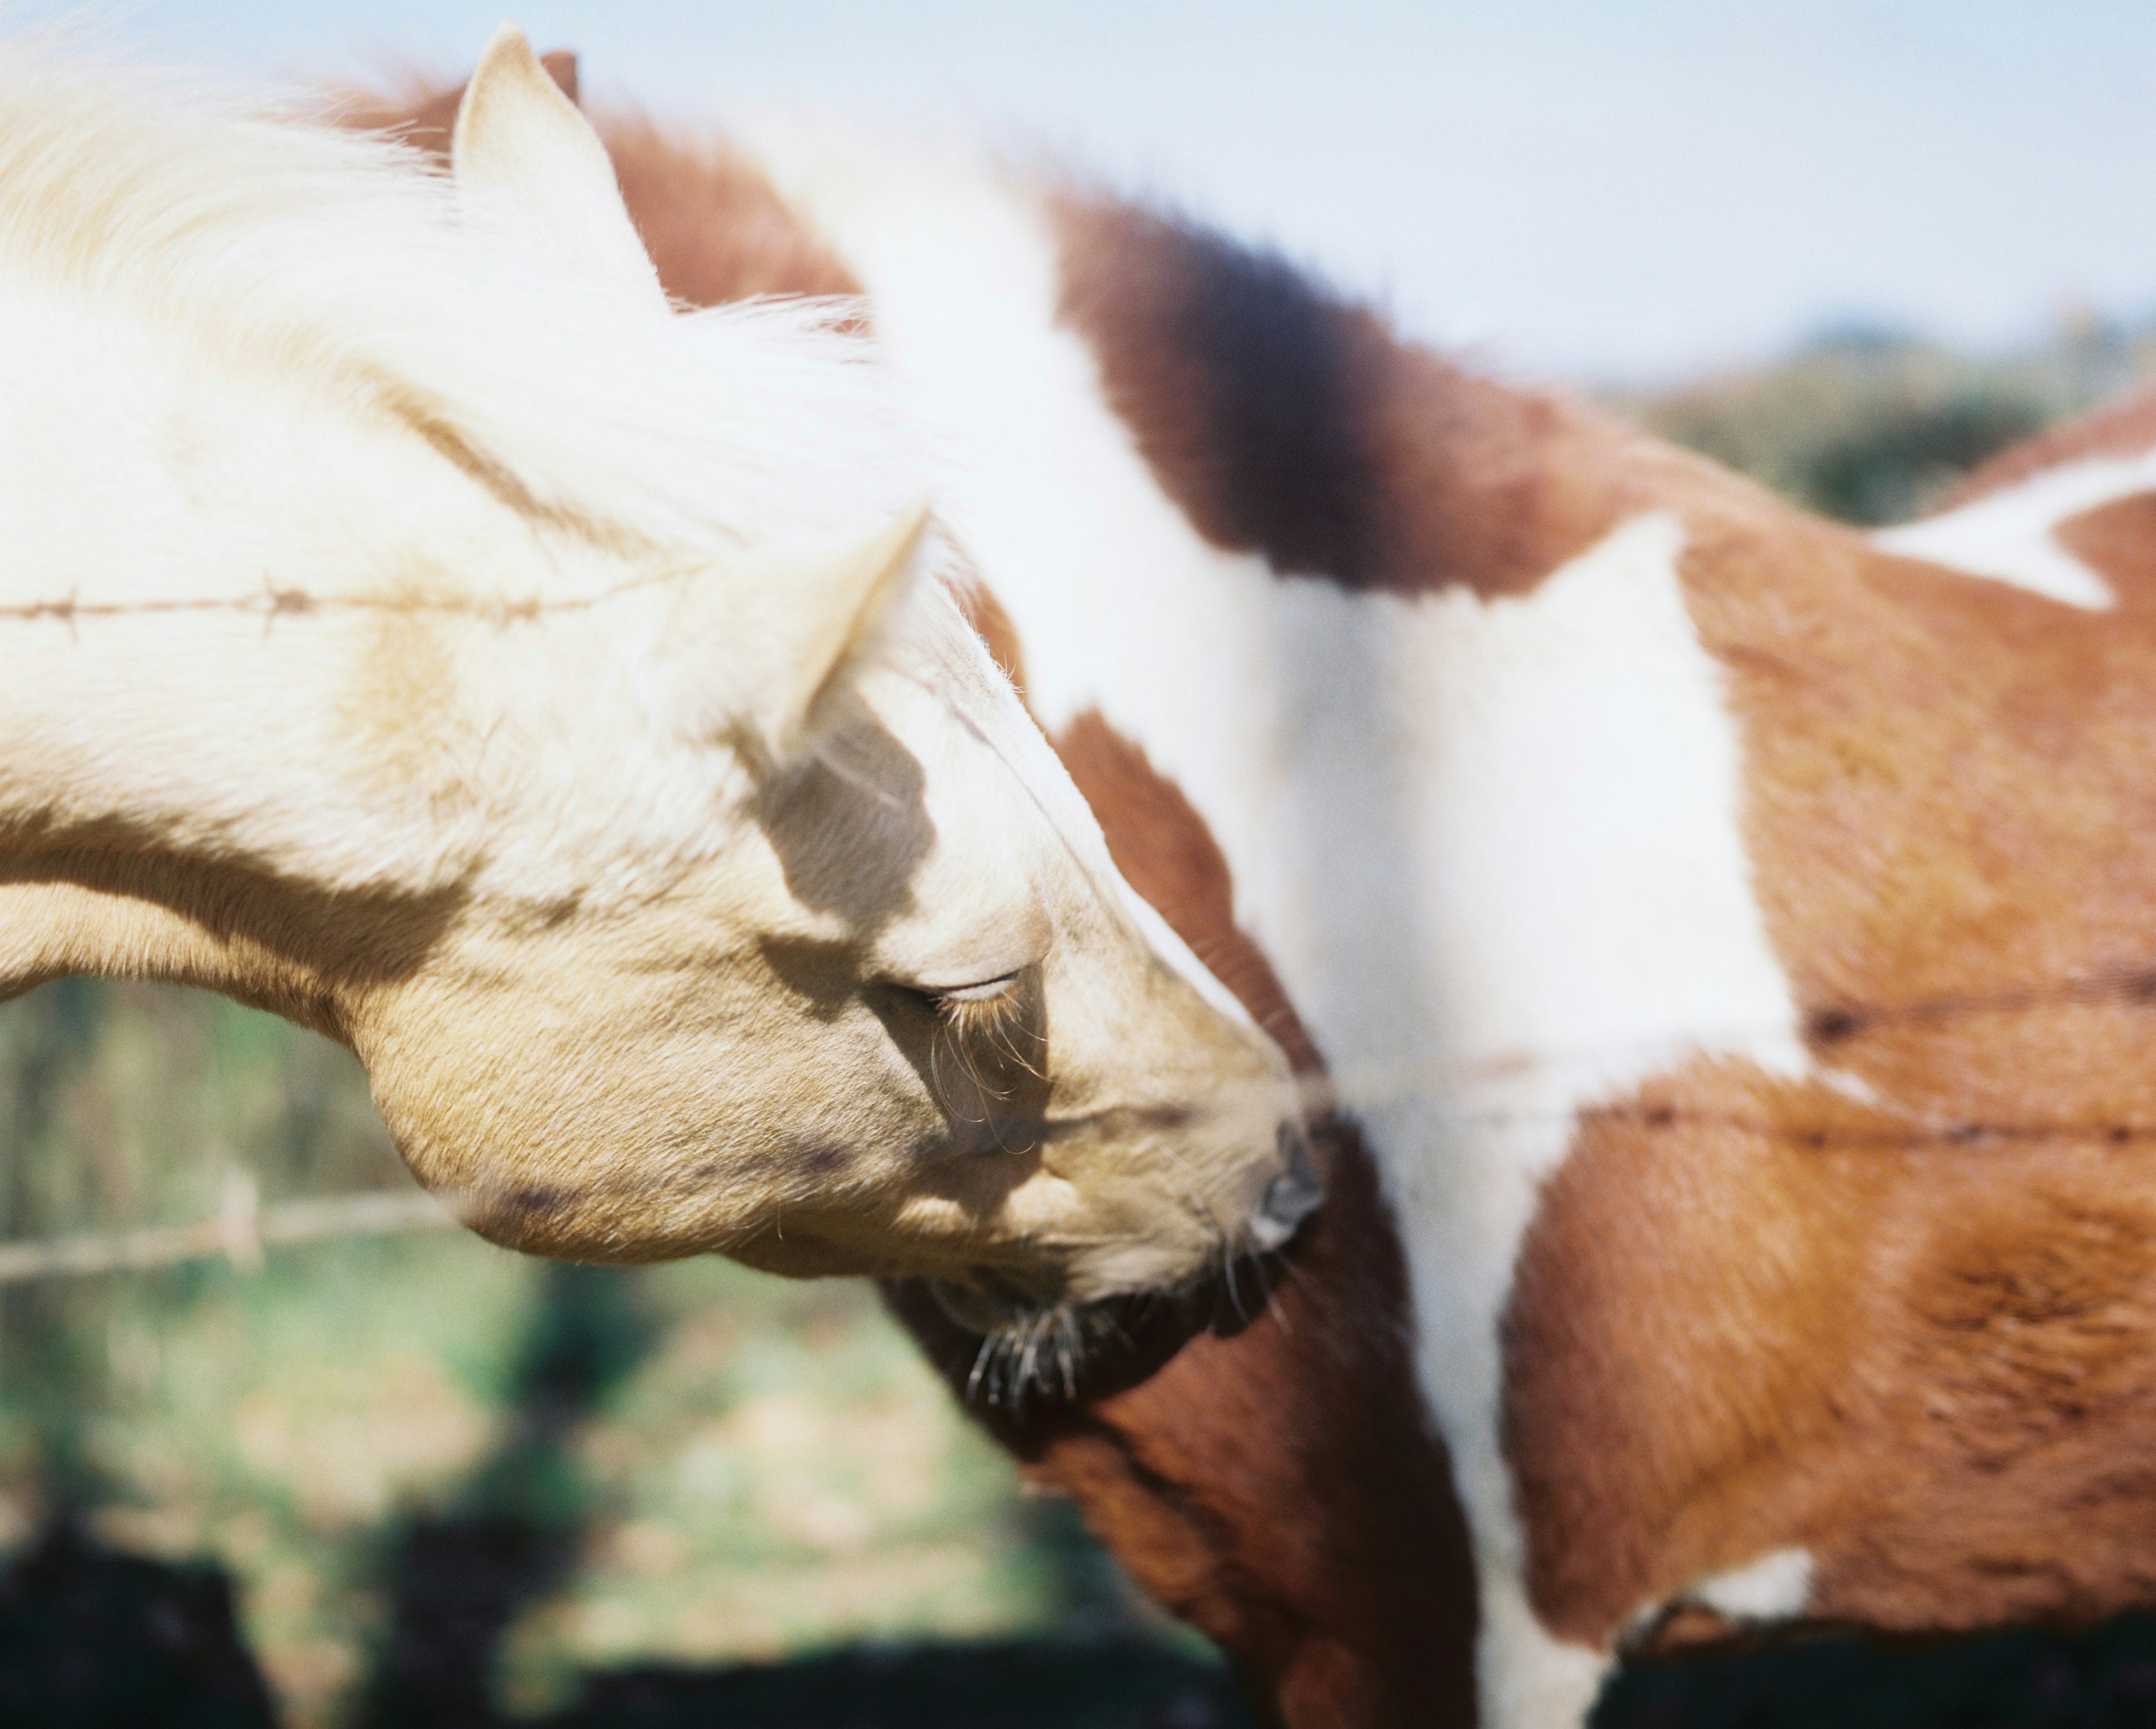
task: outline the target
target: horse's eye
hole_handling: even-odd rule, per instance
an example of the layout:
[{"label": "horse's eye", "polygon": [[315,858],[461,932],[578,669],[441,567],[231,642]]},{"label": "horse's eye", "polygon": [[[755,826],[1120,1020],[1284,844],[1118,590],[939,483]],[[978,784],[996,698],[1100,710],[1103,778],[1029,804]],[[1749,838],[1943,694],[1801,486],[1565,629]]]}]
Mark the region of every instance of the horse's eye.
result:
[{"label": "horse's eye", "polygon": [[986,1002],[1007,995],[1015,988],[1020,975],[1015,971],[996,977],[967,985],[929,989],[923,993],[938,1003],[949,1003]]}]

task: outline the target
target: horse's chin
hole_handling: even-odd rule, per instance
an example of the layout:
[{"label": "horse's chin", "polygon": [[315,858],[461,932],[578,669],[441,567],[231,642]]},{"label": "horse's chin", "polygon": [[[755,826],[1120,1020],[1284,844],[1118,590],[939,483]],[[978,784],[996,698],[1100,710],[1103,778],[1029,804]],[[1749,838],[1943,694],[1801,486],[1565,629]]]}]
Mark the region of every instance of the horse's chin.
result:
[{"label": "horse's chin", "polygon": [[963,1284],[941,1279],[927,1280],[927,1288],[942,1312],[958,1327],[986,1339],[1026,1321],[1050,1306],[1033,1298],[986,1283]]},{"label": "horse's chin", "polygon": [[1088,1358],[1098,1345],[1112,1339],[1127,1339],[1120,1316],[1130,1300],[1099,1302],[1045,1301],[987,1283],[964,1285],[947,1280],[931,1280],[927,1287],[947,1319],[980,1341],[963,1392],[967,1400],[1019,1414],[1029,1398],[1038,1395],[1070,1402],[1079,1398]]}]

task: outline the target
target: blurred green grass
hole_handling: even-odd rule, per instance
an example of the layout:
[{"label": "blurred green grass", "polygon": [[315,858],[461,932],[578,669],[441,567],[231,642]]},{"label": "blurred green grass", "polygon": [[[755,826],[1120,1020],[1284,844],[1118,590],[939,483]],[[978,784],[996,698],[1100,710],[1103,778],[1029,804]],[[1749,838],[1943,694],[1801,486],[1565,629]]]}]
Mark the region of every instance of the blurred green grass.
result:
[{"label": "blurred green grass", "polygon": [[[711,1259],[646,1270],[553,1269],[459,1234],[347,1240],[271,1250],[258,1270],[210,1260],[154,1272],[55,1280],[0,1287],[0,1544],[19,1546],[63,1507],[114,1547],[141,1556],[216,1561],[238,1582],[242,1628],[294,1726],[348,1717],[388,1637],[395,1550],[411,1527],[471,1509],[505,1510],[572,1552],[500,1630],[493,1693],[506,1708],[532,1713],[567,1705],[584,1671],[632,1661],[700,1665],[766,1659],[854,1643],[1131,1629],[1146,1619],[1063,1513],[1023,1496],[1009,1461],[973,1430],[864,1285],[787,1283]],[[0,1010],[0,1234],[18,1239],[206,1216],[232,1170],[253,1172],[266,1199],[408,1185],[347,1054],[285,1024],[199,993],[69,979]],[[577,1354],[580,1380],[546,1448],[519,1447],[532,1402],[550,1398],[547,1352]]]},{"label": "blurred green grass", "polygon": [[[1064,1507],[1024,1497],[1009,1461],[974,1433],[865,1286],[786,1284],[712,1260],[635,1271],[546,1268],[459,1234],[331,1242],[271,1251],[259,1269],[220,1263],[0,1286],[0,1549],[21,1549],[62,1511],[126,1554],[216,1563],[234,1581],[241,1627],[290,1726],[418,1722],[415,1689],[470,1685],[471,1716],[562,1712],[594,1673],[655,1665],[690,1670],[898,1642],[1108,1639],[1186,1658],[1203,1648],[1151,1616]],[[267,1201],[409,1187],[347,1054],[285,1024],[196,993],[68,979],[0,1010],[0,1239],[33,1239],[208,1217],[234,1172],[247,1172]],[[1871,523],[1914,514],[1990,451],[2124,387],[2156,360],[2151,339],[2082,320],[2030,354],[1974,360],[1876,330],[1829,332],[1780,366],[1659,394],[1612,397],[1624,411],[1829,513]],[[1671,1716],[1686,1681],[1633,1681],[1643,1720]]]}]

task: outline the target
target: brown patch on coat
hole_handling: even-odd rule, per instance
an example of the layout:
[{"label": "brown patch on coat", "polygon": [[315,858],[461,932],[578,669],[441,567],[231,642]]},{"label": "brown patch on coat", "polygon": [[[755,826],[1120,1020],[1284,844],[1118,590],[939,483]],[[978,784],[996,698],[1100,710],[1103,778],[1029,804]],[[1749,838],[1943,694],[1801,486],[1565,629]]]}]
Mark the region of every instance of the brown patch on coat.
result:
[{"label": "brown patch on coat", "polygon": [[[338,123],[355,130],[391,131],[430,155],[447,157],[465,85],[443,87],[433,81],[414,78],[402,90],[347,92],[335,110]],[[542,64],[556,84],[572,101],[580,101],[580,76],[577,55],[567,50],[552,50],[540,56]]]},{"label": "brown patch on coat", "polygon": [[[696,146],[669,135],[640,115],[601,115],[594,121],[611,157],[624,202],[669,296],[690,305],[716,305],[761,295],[858,297],[861,287],[830,249],[787,209],[760,169],[747,156],[718,142]],[[393,131],[429,153],[446,156],[463,93],[462,85],[449,89],[414,88],[398,96],[360,96],[346,103],[338,118],[355,128]],[[543,64],[572,100],[579,99],[577,57],[558,50],[542,57]]]},{"label": "brown patch on coat", "polygon": [[1606,534],[1627,509],[1612,467],[1594,447],[1620,434],[1594,412],[1560,397],[1507,391],[1396,337],[1376,313],[1333,295],[1279,258],[1239,247],[1211,232],[1108,199],[1066,194],[1050,207],[1062,247],[1061,317],[1093,348],[1110,404],[1128,427],[1160,485],[1206,540],[1226,551],[1260,553],[1277,573],[1326,577],[1348,587],[1413,593],[1457,582],[1486,596],[1525,592]]},{"label": "brown patch on coat", "polygon": [[1175,784],[1154,769],[1140,747],[1115,731],[1097,711],[1089,710],[1075,717],[1051,741],[1102,825],[1111,855],[1127,883],[1181,936],[1197,957],[1279,1044],[1299,1073],[1316,1074],[1322,1068],[1318,1054],[1263,952],[1233,921],[1231,879],[1227,859],[1205,824]]},{"label": "brown patch on coat", "polygon": [[747,156],[719,144],[690,146],[638,117],[603,117],[598,122],[633,221],[649,250],[668,295],[692,305],[713,305],[760,295],[859,296],[861,286],[830,249],[785,208],[763,173]]},{"label": "brown patch on coat", "polygon": [[2156,446],[2156,389],[2144,389],[2119,402],[2082,416],[2013,446],[1981,464],[1949,492],[1933,514],[1946,511],[2010,487],[2052,469],[2094,457],[2136,457]]},{"label": "brown patch on coat", "polygon": [[[1585,1120],[1525,1245],[1507,1330],[1507,1447],[1532,1532],[1530,1588],[1537,1611],[1560,1635],[1604,1647],[1641,1604],[1671,1602],[1700,1578],[1794,1545],[1814,1558],[1807,1619],[1913,1632],[1955,1631],[2026,1620],[2090,1620],[2156,1596],[2156,1470],[2144,1462],[2156,1408],[2156,1199],[2147,1141],[2122,1147],[2103,1130],[1988,1144],[1855,1105],[1823,1085],[1794,1086],[1734,1065],[1698,1063]],[[1676,1622],[1643,1641],[1663,1649],[1688,1636]]]},{"label": "brown patch on coat", "polygon": [[[2125,584],[2118,609],[2096,613],[1902,558],[1702,469],[1665,469],[1658,485],[1686,526],[1685,596],[1703,644],[1722,664],[1744,750],[1744,833],[1763,920],[1821,1066],[1861,1084],[1865,1106],[1825,1083],[1789,1084],[1742,1065],[1697,1062],[1584,1119],[1524,1244],[1506,1328],[1506,1452],[1517,1478],[1536,1610],[1562,1635],[1608,1648],[1642,1606],[1671,1603],[1699,1579],[1794,1545],[1815,1559],[1808,1618],[1916,1633],[2095,1617],[2156,1596],[2156,614]],[[2130,499],[2076,518],[2066,541],[2115,580],[2146,568],[2149,504]]]},{"label": "brown patch on coat", "polygon": [[2156,490],[2115,500],[2066,518],[2052,530],[2052,540],[2102,578],[2121,605],[2156,598]]},{"label": "brown patch on coat", "polygon": [[963,615],[989,651],[990,655],[1024,700],[1027,695],[1023,653],[1014,623],[992,592],[978,578],[953,587],[952,593]]}]

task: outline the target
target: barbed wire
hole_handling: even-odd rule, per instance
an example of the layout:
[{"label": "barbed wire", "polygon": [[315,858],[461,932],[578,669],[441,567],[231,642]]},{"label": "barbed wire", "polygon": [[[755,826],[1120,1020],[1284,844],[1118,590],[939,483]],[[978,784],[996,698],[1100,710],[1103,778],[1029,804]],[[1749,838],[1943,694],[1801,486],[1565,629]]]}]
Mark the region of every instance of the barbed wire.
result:
[{"label": "barbed wire", "polygon": [[685,562],[622,579],[589,594],[542,598],[535,595],[514,599],[485,595],[358,593],[323,596],[301,588],[279,586],[266,577],[260,592],[232,595],[106,601],[83,600],[78,594],[35,601],[0,603],[0,622],[58,623],[73,627],[83,621],[124,618],[227,613],[263,618],[266,621],[340,612],[412,614],[429,613],[474,618],[501,625],[531,622],[547,615],[590,611],[635,592],[684,580],[697,573],[698,566]]},{"label": "barbed wire", "polygon": [[[220,1257],[244,1270],[260,1266],[264,1247],[331,1239],[398,1234],[459,1227],[459,1219],[427,1193],[373,1191],[261,1207],[253,1177],[239,1172],[228,1180],[217,1214],[189,1224],[85,1233],[50,1239],[0,1240],[0,1285],[52,1277],[149,1270]],[[1892,1102],[1836,1091],[1831,1111],[1871,1111],[1875,1120],[1860,1126],[1658,1103],[1621,1101],[1543,1109],[1510,1106],[1445,1109],[1440,1115],[1455,1126],[1500,1129],[1566,1123],[1662,1131],[1708,1129],[1819,1150],[1912,1151],[1922,1148],[2101,1141],[2118,1146],[2156,1141],[2156,1119],[1989,1119],[1919,1115]],[[588,610],[626,593],[681,578],[684,568],[631,577],[590,596],[510,601],[476,597],[321,596],[266,582],[259,594],[125,602],[47,601],[0,604],[0,621],[64,623],[126,616],[227,613],[275,619],[333,611],[455,613],[506,625],[552,613]],[[2067,1007],[2113,1007],[2156,1011],[2156,964],[2113,965],[2057,982],[1871,1004],[1843,1002],[1804,1013],[1799,1030],[1815,1051],[1853,1046],[1866,1034]],[[1302,1089],[1306,1107],[1351,1114],[1411,1096],[1440,1097],[1528,1069],[1601,1068],[1634,1053],[1635,1046],[1613,1042],[1567,1049],[1497,1055],[1436,1070],[1426,1065],[1368,1066],[1307,1077]],[[1788,1025],[1687,1029],[1681,1038],[1638,1040],[1636,1049],[1676,1057],[1681,1043],[1704,1059],[1743,1056],[1748,1042],[1789,1034]],[[1907,1126],[1877,1120],[1899,1112]]]},{"label": "barbed wire", "polygon": [[236,1172],[226,1179],[218,1213],[191,1224],[0,1242],[0,1285],[54,1277],[147,1270],[221,1257],[242,1271],[259,1270],[265,1247],[331,1239],[403,1234],[458,1226],[459,1220],[424,1192],[370,1191],[263,1207],[252,1176]]},{"label": "barbed wire", "polygon": [[[2085,1141],[2120,1145],[2156,1141],[2156,1118],[1989,1118],[1919,1113],[1837,1087],[1830,1070],[1818,1121],[1634,1099],[1546,1107],[1512,1105],[1447,1106],[1438,1114],[1455,1126],[1500,1129],[1571,1123],[1650,1130],[1710,1129],[1820,1150],[1887,1151]],[[0,1285],[39,1277],[146,1269],[221,1256],[245,1269],[259,1265],[262,1247],[341,1236],[380,1235],[455,1227],[462,1222],[444,1200],[422,1191],[372,1191],[262,1208],[253,1177],[242,1171],[228,1177],[218,1214],[194,1224],[0,1242]],[[1698,1059],[1745,1058],[1747,1044],[1789,1029],[1763,1024],[1691,1030],[1681,1041],[1662,1038],[1493,1056],[1460,1065],[1380,1065],[1332,1070],[1304,1078],[1298,1089],[1305,1109],[1353,1115],[1407,1098],[1441,1098],[1532,1069],[1586,1070],[1659,1057],[1666,1075],[1684,1060],[1683,1044]],[[1845,1047],[1871,1030],[1946,1025],[1966,1019],[2062,1007],[2116,1006],[2156,1013],[2156,968],[2137,964],[2106,968],[2052,984],[1814,1010],[1803,1022],[1814,1045]],[[1764,1070],[1768,1085],[1802,1084],[1807,1077]],[[1849,1112],[1867,1113],[1871,1121],[1853,1125]]]},{"label": "barbed wire", "polygon": [[[242,1271],[259,1270],[265,1247],[331,1239],[399,1234],[459,1227],[463,1222],[441,1199],[424,1192],[372,1191],[262,1207],[254,1177],[242,1171],[228,1177],[218,1213],[188,1224],[0,1242],[0,1285],[51,1277],[150,1270],[221,1257]],[[2113,1146],[2156,1142],[2156,1118],[2020,1119],[1941,1118],[1898,1124],[1876,1119],[1858,1126],[1830,1118],[1847,1111],[1891,1115],[1896,1106],[1835,1090],[1818,1121],[1654,1101],[1623,1101],[1546,1108],[1507,1106],[1445,1109],[1440,1114],[1454,1126],[1491,1129],[1568,1125],[1662,1132],[1703,1129],[1818,1151],[1886,1152],[2099,1142]],[[2066,982],[2056,988],[1917,1001],[1866,1012],[1864,1024],[1935,1024],[1968,1015],[2112,1001],[2156,1009],[2156,973],[2138,969]],[[1442,1096],[1450,1086],[1391,1085],[1368,1069],[1359,1075],[1312,1076],[1303,1085],[1304,1102],[1312,1109],[1348,1113],[1409,1095]],[[1573,1062],[1609,1057],[1614,1046],[1570,1054]],[[1802,1080],[1767,1073],[1768,1084]]]}]

